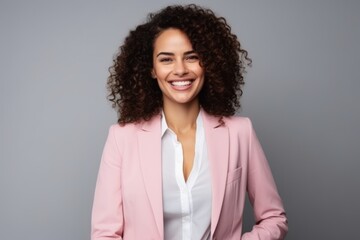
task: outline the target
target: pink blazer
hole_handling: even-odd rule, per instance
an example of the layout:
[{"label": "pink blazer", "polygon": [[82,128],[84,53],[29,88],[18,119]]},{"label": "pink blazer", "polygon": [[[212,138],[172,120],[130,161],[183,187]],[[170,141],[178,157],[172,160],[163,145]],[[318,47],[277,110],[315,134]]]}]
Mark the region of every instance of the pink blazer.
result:
[{"label": "pink blazer", "polygon": [[[211,231],[212,239],[223,240],[227,239],[246,240],[268,240],[283,239],[287,231],[287,218],[267,161],[249,119],[241,117],[224,118],[224,125],[219,124],[218,118],[208,115],[205,111],[201,111],[204,125],[212,179],[212,198]],[[114,125],[110,128],[108,137],[105,145],[98,175],[93,206],[91,240],[97,240],[145,240],[149,239],[160,240],[164,239],[163,232],[163,218],[161,156],[161,120],[159,114],[148,121],[137,124],[128,124],[124,126]],[[256,223],[251,232],[242,234],[243,211],[246,191],[253,207]]]}]

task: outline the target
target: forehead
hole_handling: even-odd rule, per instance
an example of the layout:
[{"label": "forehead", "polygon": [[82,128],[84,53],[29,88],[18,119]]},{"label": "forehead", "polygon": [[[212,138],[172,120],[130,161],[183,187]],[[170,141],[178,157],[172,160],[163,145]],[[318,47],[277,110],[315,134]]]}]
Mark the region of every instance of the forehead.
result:
[{"label": "forehead", "polygon": [[155,52],[164,51],[187,51],[192,50],[192,45],[189,39],[185,33],[180,30],[170,28],[172,29],[167,29],[161,32],[155,40],[154,45],[154,54]]}]

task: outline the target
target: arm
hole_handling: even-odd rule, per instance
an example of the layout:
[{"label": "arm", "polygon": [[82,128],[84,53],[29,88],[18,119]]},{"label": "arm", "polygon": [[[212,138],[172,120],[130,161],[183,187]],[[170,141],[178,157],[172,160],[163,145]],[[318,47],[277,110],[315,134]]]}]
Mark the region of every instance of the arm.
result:
[{"label": "arm", "polygon": [[122,240],[124,222],[123,219],[121,185],[121,159],[122,157],[118,148],[114,132],[116,126],[112,126],[109,131],[109,134],[104,148],[97,179],[96,187],[93,205],[92,213],[91,236],[91,240]]},{"label": "arm", "polygon": [[269,165],[251,124],[250,119],[250,135],[248,169],[248,180],[247,189],[250,201],[253,207],[256,224],[250,233],[246,233],[242,236],[242,240],[279,240],[284,239],[288,229],[287,219],[282,202],[277,190]]}]

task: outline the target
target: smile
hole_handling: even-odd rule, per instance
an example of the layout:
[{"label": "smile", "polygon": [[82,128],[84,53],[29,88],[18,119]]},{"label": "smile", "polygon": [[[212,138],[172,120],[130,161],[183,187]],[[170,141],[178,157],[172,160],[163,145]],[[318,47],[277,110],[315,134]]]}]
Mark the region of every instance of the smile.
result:
[{"label": "smile", "polygon": [[182,81],[170,81],[170,84],[174,86],[187,86],[191,85],[193,81],[191,80],[186,80]]},{"label": "smile", "polygon": [[173,89],[177,91],[185,91],[191,88],[193,83],[196,80],[194,79],[181,79],[177,80],[172,80],[168,81],[168,82],[172,88]]}]

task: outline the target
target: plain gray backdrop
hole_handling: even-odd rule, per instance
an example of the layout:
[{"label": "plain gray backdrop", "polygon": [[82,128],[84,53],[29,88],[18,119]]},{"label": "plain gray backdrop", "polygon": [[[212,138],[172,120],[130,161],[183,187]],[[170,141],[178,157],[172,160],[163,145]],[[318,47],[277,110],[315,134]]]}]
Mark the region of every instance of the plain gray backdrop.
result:
[{"label": "plain gray backdrop", "polygon": [[[172,3],[190,3],[190,1],[154,1],[116,0],[8,1],[0,0],[0,7],[0,240],[84,240],[90,238],[90,217],[95,183],[102,150],[109,126],[116,121],[116,114],[106,100],[106,81],[113,56],[130,29],[143,22],[147,13],[161,8]],[[240,114],[251,118],[267,156],[288,214],[290,230],[287,239],[293,240],[316,239],[359,239],[360,165],[359,125],[360,121],[360,1],[284,1],[232,1],[198,0],[193,2],[213,9],[216,13],[225,17],[253,60],[253,67],[248,70]],[[248,204],[245,214],[245,229],[250,229],[253,222],[251,210]]]}]

